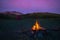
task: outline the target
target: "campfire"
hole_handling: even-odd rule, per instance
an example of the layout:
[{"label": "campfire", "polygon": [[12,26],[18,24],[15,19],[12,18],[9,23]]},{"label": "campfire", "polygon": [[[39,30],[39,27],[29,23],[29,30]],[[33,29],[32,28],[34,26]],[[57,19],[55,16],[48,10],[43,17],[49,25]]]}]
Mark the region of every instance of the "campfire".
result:
[{"label": "campfire", "polygon": [[37,38],[39,32],[41,31],[39,30],[45,30],[45,28],[41,27],[38,22],[38,20],[36,20],[36,21],[32,28],[32,32],[33,36],[32,34],[34,40],[36,40],[34,39],[38,40],[38,36]]},{"label": "campfire", "polygon": [[38,31],[39,30],[44,30],[44,28],[40,26],[37,20],[36,21],[34,26],[33,24],[32,30]]}]

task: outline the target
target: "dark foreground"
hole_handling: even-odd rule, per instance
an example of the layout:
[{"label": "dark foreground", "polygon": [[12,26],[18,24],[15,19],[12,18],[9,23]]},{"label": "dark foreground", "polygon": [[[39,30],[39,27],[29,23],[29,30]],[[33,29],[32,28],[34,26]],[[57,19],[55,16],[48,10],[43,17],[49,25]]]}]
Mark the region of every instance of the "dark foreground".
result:
[{"label": "dark foreground", "polygon": [[[50,18],[24,18],[20,20],[14,19],[0,19],[0,40],[36,40],[34,39],[39,40],[60,40],[60,18],[58,17],[56,18],[52,17]],[[43,27],[47,29],[46,32],[48,33],[45,33],[45,31],[40,31],[36,34],[37,36],[35,39],[33,35],[31,32],[31,28],[34,24],[37,19],[39,23],[39,24]],[[37,17],[38,17],[38,16],[37,15]]]}]

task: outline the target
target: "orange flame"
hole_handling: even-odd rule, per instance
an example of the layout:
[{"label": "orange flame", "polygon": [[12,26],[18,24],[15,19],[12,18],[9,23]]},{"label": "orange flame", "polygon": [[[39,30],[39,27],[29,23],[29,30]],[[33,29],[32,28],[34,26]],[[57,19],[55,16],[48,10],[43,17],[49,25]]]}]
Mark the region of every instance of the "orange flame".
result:
[{"label": "orange flame", "polygon": [[39,24],[37,20],[36,21],[35,25],[33,25],[32,30],[37,30],[35,31],[40,30],[43,28],[39,25]]}]

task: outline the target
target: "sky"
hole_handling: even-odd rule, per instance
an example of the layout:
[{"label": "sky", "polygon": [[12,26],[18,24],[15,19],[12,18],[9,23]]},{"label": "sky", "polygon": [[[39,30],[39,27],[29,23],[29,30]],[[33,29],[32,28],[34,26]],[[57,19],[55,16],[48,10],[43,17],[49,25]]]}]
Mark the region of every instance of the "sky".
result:
[{"label": "sky", "polygon": [[38,12],[48,12],[60,14],[60,0],[0,0],[0,12],[10,11],[14,11],[21,12],[27,14],[25,13]]}]

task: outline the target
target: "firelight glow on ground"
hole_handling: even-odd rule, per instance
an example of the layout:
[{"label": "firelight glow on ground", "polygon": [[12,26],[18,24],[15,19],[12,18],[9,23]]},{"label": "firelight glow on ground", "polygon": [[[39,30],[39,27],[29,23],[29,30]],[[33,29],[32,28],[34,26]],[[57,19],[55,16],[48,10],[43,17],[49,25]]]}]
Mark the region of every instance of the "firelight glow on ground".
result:
[{"label": "firelight glow on ground", "polygon": [[20,12],[25,13],[38,12],[49,12],[56,13],[60,14],[60,0],[0,0],[0,12],[9,11],[16,11]]}]

